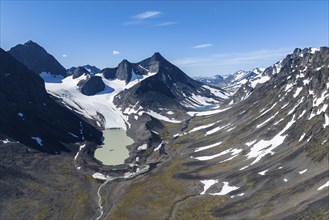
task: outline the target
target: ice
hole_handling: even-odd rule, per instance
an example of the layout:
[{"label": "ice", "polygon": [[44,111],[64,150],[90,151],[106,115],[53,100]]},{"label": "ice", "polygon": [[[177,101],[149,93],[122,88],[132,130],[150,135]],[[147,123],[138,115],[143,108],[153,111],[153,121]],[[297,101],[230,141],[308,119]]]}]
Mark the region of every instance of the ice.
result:
[{"label": "ice", "polygon": [[299,174],[303,174],[303,173],[307,172],[307,169],[303,169],[305,170],[299,171]]},{"label": "ice", "polygon": [[226,154],[231,153],[232,156],[239,154],[241,151],[242,153],[242,149],[234,149],[230,148],[230,149],[225,150],[217,154],[209,156],[203,156],[193,158],[201,161],[204,161],[213,159],[217,157],[219,157]]},{"label": "ice", "polygon": [[295,109],[303,102],[304,98],[303,96],[298,103],[289,111],[287,115],[291,115],[290,114],[294,113]]},{"label": "ice", "polygon": [[187,133],[190,133],[201,130],[205,129],[214,125],[216,123],[211,123],[211,124],[199,126],[192,129]]},{"label": "ice", "polygon": [[194,152],[197,152],[212,148],[221,144],[222,142],[221,141],[210,145],[209,145],[202,147],[196,148]]},{"label": "ice", "polygon": [[105,180],[108,178],[106,176],[100,173],[97,172],[95,173],[91,176],[95,179],[98,179]]},{"label": "ice", "polygon": [[249,165],[252,165],[256,163],[261,160],[261,158],[268,154],[274,155],[272,154],[274,154],[273,150],[277,147],[283,143],[287,135],[283,135],[283,133],[291,127],[295,122],[294,118],[296,117],[294,115],[292,119],[292,120],[286,124],[285,128],[270,140],[261,140],[254,145],[250,150],[250,151],[247,155],[247,157],[248,159],[253,158],[257,158]]},{"label": "ice", "polygon": [[262,127],[263,125],[267,123],[274,118],[275,118],[275,117],[278,113],[279,112],[276,113],[272,116],[266,120],[262,123],[256,126],[256,128]]},{"label": "ice", "polygon": [[216,96],[224,99],[228,99],[228,95],[225,94],[225,93],[218,89],[215,89],[207,85],[203,85],[202,87],[206,89],[210,90],[211,93]]},{"label": "ice", "polygon": [[207,116],[220,113],[226,111],[232,107],[227,107],[229,108],[221,109],[211,110],[207,111],[197,112],[187,112],[187,114],[189,114],[191,116]]},{"label": "ice", "polygon": [[310,48],[310,52],[311,54],[315,54],[316,51],[321,51],[317,48]]},{"label": "ice", "polygon": [[78,168],[76,169],[80,169],[82,167],[78,167],[76,163],[76,161],[80,152],[86,145],[84,144],[80,146],[78,151],[74,158],[74,162],[76,167]]},{"label": "ice", "polygon": [[11,143],[12,142],[7,139],[4,140],[1,140],[0,141],[2,141],[3,144]]},{"label": "ice", "polygon": [[31,137],[31,139],[35,140],[38,144],[39,146],[43,146],[43,142],[41,138],[39,137]]},{"label": "ice", "polygon": [[151,110],[146,111],[148,112],[144,112],[146,113],[153,117],[158,119],[164,121],[172,123],[180,123],[182,122],[174,119],[169,119],[169,118],[162,115]]},{"label": "ice", "polygon": [[270,77],[268,76],[261,76],[261,77],[255,80],[251,81],[251,85],[254,89],[255,88],[257,84],[262,84],[268,81],[269,79],[270,81]]},{"label": "ice", "polygon": [[269,169],[263,171],[259,172],[258,173],[258,174],[264,176],[265,174],[268,170]]},{"label": "ice", "polygon": [[289,181],[285,178],[284,177],[284,182],[288,182]]},{"label": "ice", "polygon": [[210,193],[210,195],[225,195],[240,188],[241,187],[229,186],[229,183],[227,182],[223,182],[224,186],[223,186],[221,191],[217,193]]},{"label": "ice", "polygon": [[[269,109],[266,110],[264,109],[260,111],[263,113],[261,115],[256,118],[259,118],[264,115],[275,107],[277,103],[274,103]],[[265,111],[264,110],[265,110]],[[264,111],[264,112],[263,112]]]},{"label": "ice", "polygon": [[169,115],[173,115],[175,113],[172,111],[168,111],[167,114]]},{"label": "ice", "polygon": [[201,191],[200,195],[206,194],[204,193],[213,185],[219,182],[217,181],[219,180],[201,180],[201,183],[204,184],[204,188],[202,192]]},{"label": "ice", "polygon": [[219,131],[224,128],[229,126],[229,123],[228,125],[220,126],[222,127],[217,127],[213,129],[206,132],[206,136],[209,135],[210,135]]},{"label": "ice", "polygon": [[306,112],[306,110],[302,110],[304,111],[298,116],[298,119],[302,117]]},{"label": "ice", "polygon": [[239,169],[240,171],[244,170],[250,166],[245,166]]},{"label": "ice", "polygon": [[[137,84],[139,80],[133,80],[126,85],[125,81],[116,79],[114,80],[105,79],[101,73],[96,74],[96,76],[100,76],[105,84],[107,89],[104,90],[104,91],[92,96],[85,96],[77,89],[77,85],[79,81],[86,78],[84,75],[80,77],[75,79],[71,76],[65,77],[67,78],[60,77],[55,78],[46,73],[40,76],[44,77],[46,89],[49,93],[63,100],[65,105],[69,108],[80,114],[81,114],[87,118],[97,120],[99,114],[103,115],[105,120],[103,123],[105,128],[117,127],[125,129],[129,126],[128,120],[128,116],[124,115],[120,109],[116,107],[113,103],[114,96],[125,89],[128,89]],[[140,81],[156,74],[156,72],[148,72],[148,74],[141,76]]]},{"label": "ice", "polygon": [[255,140],[250,142],[244,143],[249,147],[253,145],[253,144],[257,142],[257,140]]},{"label": "ice", "polygon": [[17,115],[22,118],[24,117],[24,114],[20,112],[17,114]]},{"label": "ice", "polygon": [[163,140],[158,146],[158,147],[155,148],[154,151],[158,151],[161,147],[164,142]]},{"label": "ice", "polygon": [[144,144],[140,146],[136,149],[139,151],[146,150],[147,148],[147,144]]},{"label": "ice", "polygon": [[298,87],[293,95],[293,98],[296,98],[302,90],[303,88],[302,87]]},{"label": "ice", "polygon": [[284,118],[281,118],[280,120],[274,123],[274,125],[276,125],[280,123],[280,122],[284,120]]},{"label": "ice", "polygon": [[285,89],[286,93],[287,92],[293,88],[294,84],[293,83],[289,83],[289,85],[288,83]]},{"label": "ice", "polygon": [[305,138],[306,133],[303,133],[299,139],[298,141],[301,142],[299,141],[303,140],[304,136]]},{"label": "ice", "polygon": [[70,132],[67,133],[76,138],[80,138],[78,136]]},{"label": "ice", "polygon": [[329,181],[327,181],[324,185],[320,186],[317,190],[321,190],[326,187],[329,187]]}]

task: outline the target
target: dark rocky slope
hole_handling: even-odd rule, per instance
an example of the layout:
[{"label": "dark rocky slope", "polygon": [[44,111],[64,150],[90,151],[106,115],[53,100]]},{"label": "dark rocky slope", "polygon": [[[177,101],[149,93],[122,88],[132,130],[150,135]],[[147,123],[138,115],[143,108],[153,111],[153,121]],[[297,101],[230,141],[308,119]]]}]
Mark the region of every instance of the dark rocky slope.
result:
[{"label": "dark rocky slope", "polygon": [[22,63],[35,73],[39,74],[42,72],[47,72],[54,75],[61,75],[65,77],[67,75],[66,70],[53,56],[49,54],[46,50],[36,43],[32,41],[29,41],[24,44],[19,44],[8,51],[13,57]]},{"label": "dark rocky slope", "polygon": [[69,150],[65,147],[65,143],[72,143],[85,140],[93,142],[99,143],[101,138],[101,133],[97,130],[64,107],[56,103],[46,91],[43,80],[37,75],[15,59],[10,55],[1,49],[0,52],[1,59],[0,74],[0,133],[6,136],[22,143],[29,147],[37,149],[44,152],[53,153],[57,153]]},{"label": "dark rocky slope", "polygon": [[78,83],[79,90],[80,90],[82,94],[90,96],[100,92],[104,90],[105,89],[105,85],[101,77],[99,76],[90,76],[92,77],[87,77],[87,79],[83,80]]}]

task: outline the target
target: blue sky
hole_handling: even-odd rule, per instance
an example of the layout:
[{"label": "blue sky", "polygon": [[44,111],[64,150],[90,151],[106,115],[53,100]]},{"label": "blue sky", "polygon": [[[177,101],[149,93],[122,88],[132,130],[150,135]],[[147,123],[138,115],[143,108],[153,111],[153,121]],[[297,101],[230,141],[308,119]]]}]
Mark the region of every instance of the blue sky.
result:
[{"label": "blue sky", "polygon": [[1,48],[8,50],[17,44],[32,40],[44,47],[48,52],[55,56],[65,68],[87,64],[95,65],[100,68],[114,67],[123,59],[127,59],[132,62],[137,62],[150,56],[155,52],[160,52],[164,57],[178,66],[190,76],[208,76],[218,74],[229,74],[241,69],[249,70],[255,67],[266,67],[278,61],[296,48],[328,46],[329,12],[328,1],[154,1],[5,1],[1,0]]}]

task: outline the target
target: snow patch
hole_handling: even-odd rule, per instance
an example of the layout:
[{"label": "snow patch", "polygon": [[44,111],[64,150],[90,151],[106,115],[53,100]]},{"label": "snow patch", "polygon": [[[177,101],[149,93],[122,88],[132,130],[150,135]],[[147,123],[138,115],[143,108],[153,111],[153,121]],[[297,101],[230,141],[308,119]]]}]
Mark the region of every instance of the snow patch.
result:
[{"label": "snow patch", "polygon": [[327,181],[324,185],[320,186],[317,190],[321,190],[326,187],[329,187],[329,181]]},{"label": "snow patch", "polygon": [[194,152],[197,152],[212,148],[221,144],[222,142],[221,141],[210,145],[209,145],[202,147],[196,148]]},{"label": "snow patch", "polygon": [[217,193],[210,193],[210,195],[225,195],[240,188],[240,187],[233,186],[229,186],[229,183],[227,182],[223,182],[224,186],[223,186],[221,191]]},{"label": "snow patch", "polygon": [[308,169],[304,169],[306,170],[299,171],[299,174],[303,174],[303,173],[307,172]]},{"label": "snow patch", "polygon": [[139,151],[146,150],[147,148],[147,144],[144,144],[140,146],[136,149]]},{"label": "snow patch", "polygon": [[216,123],[211,123],[213,124],[204,125],[197,127],[194,128],[189,131],[188,133],[190,133],[201,130],[205,129],[214,125]]},{"label": "snow patch", "polygon": [[39,146],[43,146],[43,142],[41,138],[39,137],[31,137],[31,139],[35,140],[38,144]]},{"label": "snow patch", "polygon": [[269,169],[263,171],[259,172],[258,173],[258,174],[264,176],[265,174],[268,170]]},{"label": "snow patch", "polygon": [[201,183],[204,184],[204,188],[202,192],[201,191],[200,195],[206,194],[204,193],[213,185],[219,182],[217,181],[219,180],[201,180]]}]

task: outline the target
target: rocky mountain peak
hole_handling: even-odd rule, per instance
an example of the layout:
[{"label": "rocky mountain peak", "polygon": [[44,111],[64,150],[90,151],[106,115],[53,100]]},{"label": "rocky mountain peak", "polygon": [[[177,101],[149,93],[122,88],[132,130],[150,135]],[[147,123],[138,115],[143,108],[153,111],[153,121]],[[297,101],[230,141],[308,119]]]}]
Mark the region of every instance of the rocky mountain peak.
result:
[{"label": "rocky mountain peak", "polygon": [[67,76],[66,69],[51,55],[42,47],[36,43],[30,40],[23,45],[19,44],[8,51],[13,57],[22,63],[35,73],[39,74],[43,72],[47,72],[52,74],[53,75],[58,75]]},{"label": "rocky mountain peak", "polygon": [[73,73],[73,79],[77,78],[85,74],[88,75],[91,73],[85,68],[80,66],[76,68]]}]

